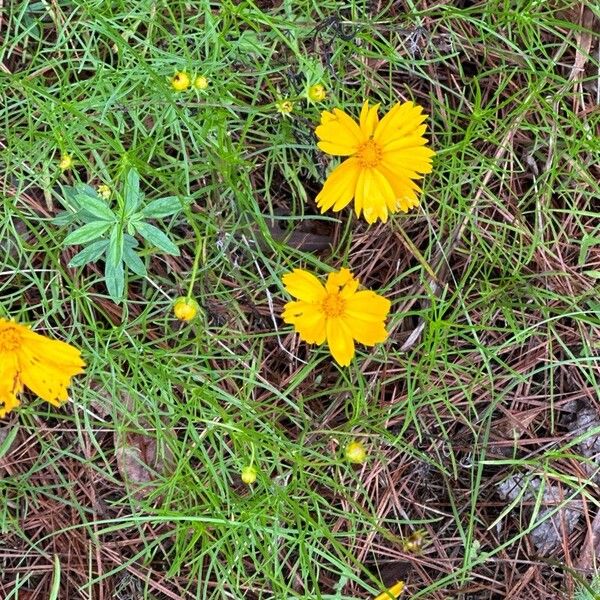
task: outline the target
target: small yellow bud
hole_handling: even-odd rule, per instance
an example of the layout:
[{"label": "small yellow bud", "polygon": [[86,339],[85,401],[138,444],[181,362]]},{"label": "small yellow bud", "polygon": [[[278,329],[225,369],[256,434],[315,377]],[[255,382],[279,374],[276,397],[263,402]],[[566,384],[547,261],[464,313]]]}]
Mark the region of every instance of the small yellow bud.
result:
[{"label": "small yellow bud", "polygon": [[98,193],[103,199],[107,200],[109,199],[111,195],[111,191],[108,185],[104,184],[100,184],[97,188]]},{"label": "small yellow bud", "polygon": [[367,454],[364,445],[359,441],[351,441],[346,447],[345,452],[345,456],[348,461],[354,464],[361,464],[365,462]]},{"label": "small yellow bud", "polygon": [[69,154],[65,153],[61,155],[61,158],[58,165],[61,170],[64,171],[72,168],[74,164],[74,160],[72,156]]},{"label": "small yellow bud", "polygon": [[171,79],[171,84],[172,88],[176,91],[183,91],[189,88],[190,84],[190,78],[187,73],[182,71],[178,71]]},{"label": "small yellow bud", "polygon": [[377,596],[374,600],[391,600],[392,598],[397,599],[403,593],[406,584],[402,581],[398,581],[398,582]]},{"label": "small yellow bud", "polygon": [[207,89],[209,85],[209,81],[208,80],[205,76],[201,75],[198,75],[194,80],[193,86],[198,90],[202,91]]},{"label": "small yellow bud", "polygon": [[257,471],[255,467],[249,465],[242,468],[241,474],[241,479],[245,484],[249,485],[255,482],[257,477]]},{"label": "small yellow bud", "polygon": [[325,88],[322,84],[316,84],[311,86],[308,90],[308,96],[311,101],[316,102],[321,102],[326,99],[327,95]]},{"label": "small yellow bud", "polygon": [[287,100],[283,99],[276,101],[275,105],[278,112],[284,116],[287,116],[292,113],[294,106],[293,101]]},{"label": "small yellow bud", "polygon": [[181,297],[176,299],[173,306],[174,313],[177,319],[187,322],[195,318],[199,309],[198,303],[193,299],[185,297]]}]

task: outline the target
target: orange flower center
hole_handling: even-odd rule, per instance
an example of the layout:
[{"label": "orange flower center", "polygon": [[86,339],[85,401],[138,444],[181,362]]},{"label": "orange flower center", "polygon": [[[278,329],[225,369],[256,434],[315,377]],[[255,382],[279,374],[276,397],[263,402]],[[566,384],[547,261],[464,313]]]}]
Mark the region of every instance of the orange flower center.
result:
[{"label": "orange flower center", "polygon": [[381,163],[383,155],[383,149],[374,139],[370,139],[361,144],[358,148],[356,155],[355,155],[361,167],[366,168],[375,167]]},{"label": "orange flower center", "polygon": [[330,318],[337,317],[341,316],[345,308],[345,300],[337,293],[329,293],[325,298],[322,303],[322,309],[326,316]]},{"label": "orange flower center", "polygon": [[10,323],[0,323],[0,354],[6,352],[13,352],[19,349],[22,342],[22,338],[20,333],[16,327]]}]

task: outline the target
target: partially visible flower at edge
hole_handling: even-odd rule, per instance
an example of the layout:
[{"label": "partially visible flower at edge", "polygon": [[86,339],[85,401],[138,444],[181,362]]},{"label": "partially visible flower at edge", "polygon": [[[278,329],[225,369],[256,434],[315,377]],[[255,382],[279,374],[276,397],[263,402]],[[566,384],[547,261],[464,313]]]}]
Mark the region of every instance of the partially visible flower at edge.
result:
[{"label": "partially visible flower at edge", "polygon": [[309,99],[314,102],[321,102],[327,98],[327,92],[323,84],[314,84],[308,88],[307,94]]},{"label": "partially visible flower at edge", "polygon": [[52,339],[32,331],[28,327],[0,317],[0,418],[4,417],[12,410],[20,405],[19,395],[25,387],[41,398],[55,406],[59,406],[68,400],[67,388],[71,383],[72,377],[83,372],[85,364],[78,349],[64,342]]},{"label": "partially visible flower at edge", "polygon": [[405,588],[405,583],[402,581],[398,581],[398,582],[374,598],[374,600],[386,600],[397,599],[401,595]]},{"label": "partially visible flower at edge", "polygon": [[427,127],[424,123],[428,115],[422,114],[423,108],[410,101],[396,104],[380,121],[378,115],[379,104],[369,107],[369,101],[364,101],[358,124],[348,114],[337,108],[322,113],[321,122],[314,132],[319,139],[318,148],[331,155],[349,157],[332,171],[315,200],[322,213],[328,210],[340,211],[354,199],[354,206],[357,217],[363,214],[366,221],[372,223],[379,219],[386,223],[389,213],[400,211],[406,212],[419,204],[418,194],[423,190],[414,182],[432,170],[431,159],[436,152],[426,147],[427,139],[423,137]]},{"label": "partially visible flower at edge", "polygon": [[342,366],[349,365],[355,353],[355,340],[369,347],[387,340],[388,334],[385,328],[385,321],[392,303],[385,298],[370,290],[358,290],[359,282],[346,267],[337,272],[329,273],[325,286],[313,274],[301,269],[296,269],[282,277],[282,281],[288,293],[297,300],[286,303],[282,316],[285,323],[293,325],[303,341],[320,345],[326,341],[330,351],[337,363]]},{"label": "partially visible flower at edge", "polygon": [[176,91],[184,91],[189,88],[190,84],[190,78],[187,73],[182,71],[177,71],[170,81],[172,88]]},{"label": "partially visible flower at edge", "polygon": [[287,116],[292,113],[294,107],[294,103],[290,100],[284,99],[280,99],[275,102],[275,106],[277,111],[284,116]]},{"label": "partially visible flower at edge", "polygon": [[72,168],[74,164],[74,160],[72,156],[71,155],[67,153],[63,153],[58,164],[59,167],[63,172]]}]

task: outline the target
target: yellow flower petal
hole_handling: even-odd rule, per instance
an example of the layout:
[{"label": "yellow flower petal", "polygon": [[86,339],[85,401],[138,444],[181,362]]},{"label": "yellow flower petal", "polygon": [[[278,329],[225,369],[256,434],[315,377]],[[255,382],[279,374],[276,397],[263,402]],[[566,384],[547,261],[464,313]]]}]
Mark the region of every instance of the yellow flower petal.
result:
[{"label": "yellow flower petal", "polygon": [[391,308],[391,302],[386,298],[370,290],[363,290],[357,292],[346,300],[346,314],[350,317],[372,322],[381,321],[385,320]]},{"label": "yellow flower petal", "polygon": [[327,343],[333,357],[340,366],[348,366],[353,358],[355,351],[354,342],[351,333],[342,318],[327,319]]},{"label": "yellow flower petal", "polygon": [[314,275],[302,269],[294,269],[294,271],[283,276],[282,281],[289,294],[294,297],[307,302],[317,302],[323,299],[326,293],[324,287]]},{"label": "yellow flower petal", "polygon": [[362,132],[366,139],[370,138],[373,134],[379,121],[378,115],[379,103],[370,108],[368,100],[363,103],[363,105],[360,116],[360,127]]},{"label": "yellow flower petal", "polygon": [[334,108],[333,112],[323,111],[321,119],[321,124],[316,128],[315,132],[321,143],[326,142],[325,146],[321,148],[327,152],[336,155],[346,155],[353,154],[357,149],[359,144],[366,140],[360,128],[354,120],[340,109]]},{"label": "yellow flower petal", "polygon": [[304,342],[311,343],[322,344],[326,338],[326,322],[318,305],[300,301],[298,302],[288,302],[285,306],[282,315],[284,322],[295,326],[296,330]]},{"label": "yellow flower petal", "polygon": [[388,600],[397,599],[401,595],[405,588],[405,585],[403,581],[398,581],[398,582],[374,598],[374,600]]},{"label": "yellow flower petal", "polygon": [[335,212],[342,209],[351,201],[355,194],[357,182],[360,170],[355,159],[351,158],[345,161],[335,168],[326,181],[321,191],[316,198],[316,202],[322,213],[332,208]]},{"label": "yellow flower petal", "polygon": [[367,346],[371,346],[383,342],[387,339],[388,335],[383,322],[377,323],[362,320],[353,316],[348,315],[343,317],[345,325],[353,338],[360,343]]}]

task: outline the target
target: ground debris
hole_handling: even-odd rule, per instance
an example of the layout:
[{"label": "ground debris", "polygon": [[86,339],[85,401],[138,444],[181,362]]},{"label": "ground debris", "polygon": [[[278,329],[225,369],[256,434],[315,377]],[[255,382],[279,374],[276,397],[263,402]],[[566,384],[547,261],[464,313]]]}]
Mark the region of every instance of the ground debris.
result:
[{"label": "ground debris", "polygon": [[[511,502],[520,497],[521,503],[516,506],[520,509],[525,502],[532,508],[539,504],[540,509],[535,520],[540,523],[531,532],[529,537],[538,552],[542,555],[546,555],[557,549],[563,540],[569,538],[582,514],[583,506],[581,501],[567,500],[571,493],[559,485],[547,483],[539,477],[534,477],[530,479],[520,475],[510,477],[498,485],[498,493]],[[540,502],[539,494],[543,494]]]}]

